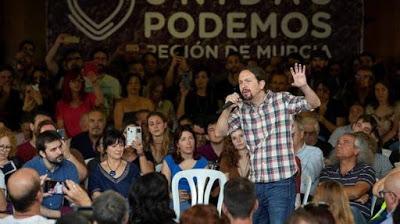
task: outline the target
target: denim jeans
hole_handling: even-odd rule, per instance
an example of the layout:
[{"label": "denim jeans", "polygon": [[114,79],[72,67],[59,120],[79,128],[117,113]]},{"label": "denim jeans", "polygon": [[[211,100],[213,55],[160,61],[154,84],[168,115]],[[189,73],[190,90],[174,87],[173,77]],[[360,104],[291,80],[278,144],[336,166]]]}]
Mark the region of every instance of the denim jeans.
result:
[{"label": "denim jeans", "polygon": [[351,206],[351,208],[353,216],[355,223],[356,224],[367,224],[367,220],[366,219],[363,215],[359,209],[353,206]]},{"label": "denim jeans", "polygon": [[286,220],[294,210],[295,206],[295,199],[296,195],[295,188],[295,180],[294,176],[287,179],[282,180],[274,182],[266,183],[256,183],[256,190],[259,206],[255,213],[253,217],[253,223],[258,224],[280,224],[285,222]]}]

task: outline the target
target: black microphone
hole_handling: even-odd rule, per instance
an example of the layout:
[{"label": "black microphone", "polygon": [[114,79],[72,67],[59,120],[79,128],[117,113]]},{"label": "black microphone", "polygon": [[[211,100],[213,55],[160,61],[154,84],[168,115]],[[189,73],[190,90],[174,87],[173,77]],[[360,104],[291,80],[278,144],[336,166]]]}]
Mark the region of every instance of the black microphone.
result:
[{"label": "black microphone", "polygon": [[220,114],[221,113],[226,109],[233,105],[234,103],[230,101],[229,101],[225,103],[220,110],[217,111],[217,114]]}]

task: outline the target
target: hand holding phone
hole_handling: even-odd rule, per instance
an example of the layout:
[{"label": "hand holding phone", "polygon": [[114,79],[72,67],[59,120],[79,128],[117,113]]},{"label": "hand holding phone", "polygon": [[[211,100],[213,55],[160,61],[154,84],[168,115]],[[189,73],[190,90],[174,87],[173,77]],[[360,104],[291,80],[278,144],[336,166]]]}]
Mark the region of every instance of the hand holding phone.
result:
[{"label": "hand holding phone", "polygon": [[137,142],[142,142],[142,134],[141,127],[133,125],[129,125],[126,129],[126,146],[132,146],[134,140],[139,141]]},{"label": "hand holding phone", "polygon": [[63,40],[64,43],[69,44],[78,44],[80,42],[80,38],[76,36],[68,35],[70,36],[65,36]]},{"label": "hand holding phone", "polygon": [[62,181],[49,180],[45,180],[44,185],[44,193],[53,194],[64,194],[63,189],[65,185],[66,184]]}]

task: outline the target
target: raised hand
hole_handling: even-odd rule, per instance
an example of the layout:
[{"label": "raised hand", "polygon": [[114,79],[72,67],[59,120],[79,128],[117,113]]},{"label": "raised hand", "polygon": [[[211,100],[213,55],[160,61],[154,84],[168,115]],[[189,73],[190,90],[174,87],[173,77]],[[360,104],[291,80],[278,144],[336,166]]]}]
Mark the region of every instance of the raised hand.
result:
[{"label": "raised hand", "polygon": [[290,70],[291,73],[294,81],[291,85],[299,88],[307,86],[307,82],[305,74],[306,68],[306,66],[304,65],[299,64],[295,63],[294,67],[291,67]]}]

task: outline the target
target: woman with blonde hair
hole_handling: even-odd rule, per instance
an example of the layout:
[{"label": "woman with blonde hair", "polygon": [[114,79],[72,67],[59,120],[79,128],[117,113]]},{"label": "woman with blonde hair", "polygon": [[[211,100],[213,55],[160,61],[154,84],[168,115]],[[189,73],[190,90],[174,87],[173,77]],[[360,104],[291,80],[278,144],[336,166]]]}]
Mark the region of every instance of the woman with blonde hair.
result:
[{"label": "woman with blonde hair", "polygon": [[335,219],[337,224],[354,224],[354,221],[351,209],[349,200],[345,192],[343,186],[339,182],[333,181],[324,181],[319,184],[316,190],[313,200],[314,203],[321,203],[321,202],[329,204],[329,208],[333,215]]}]

